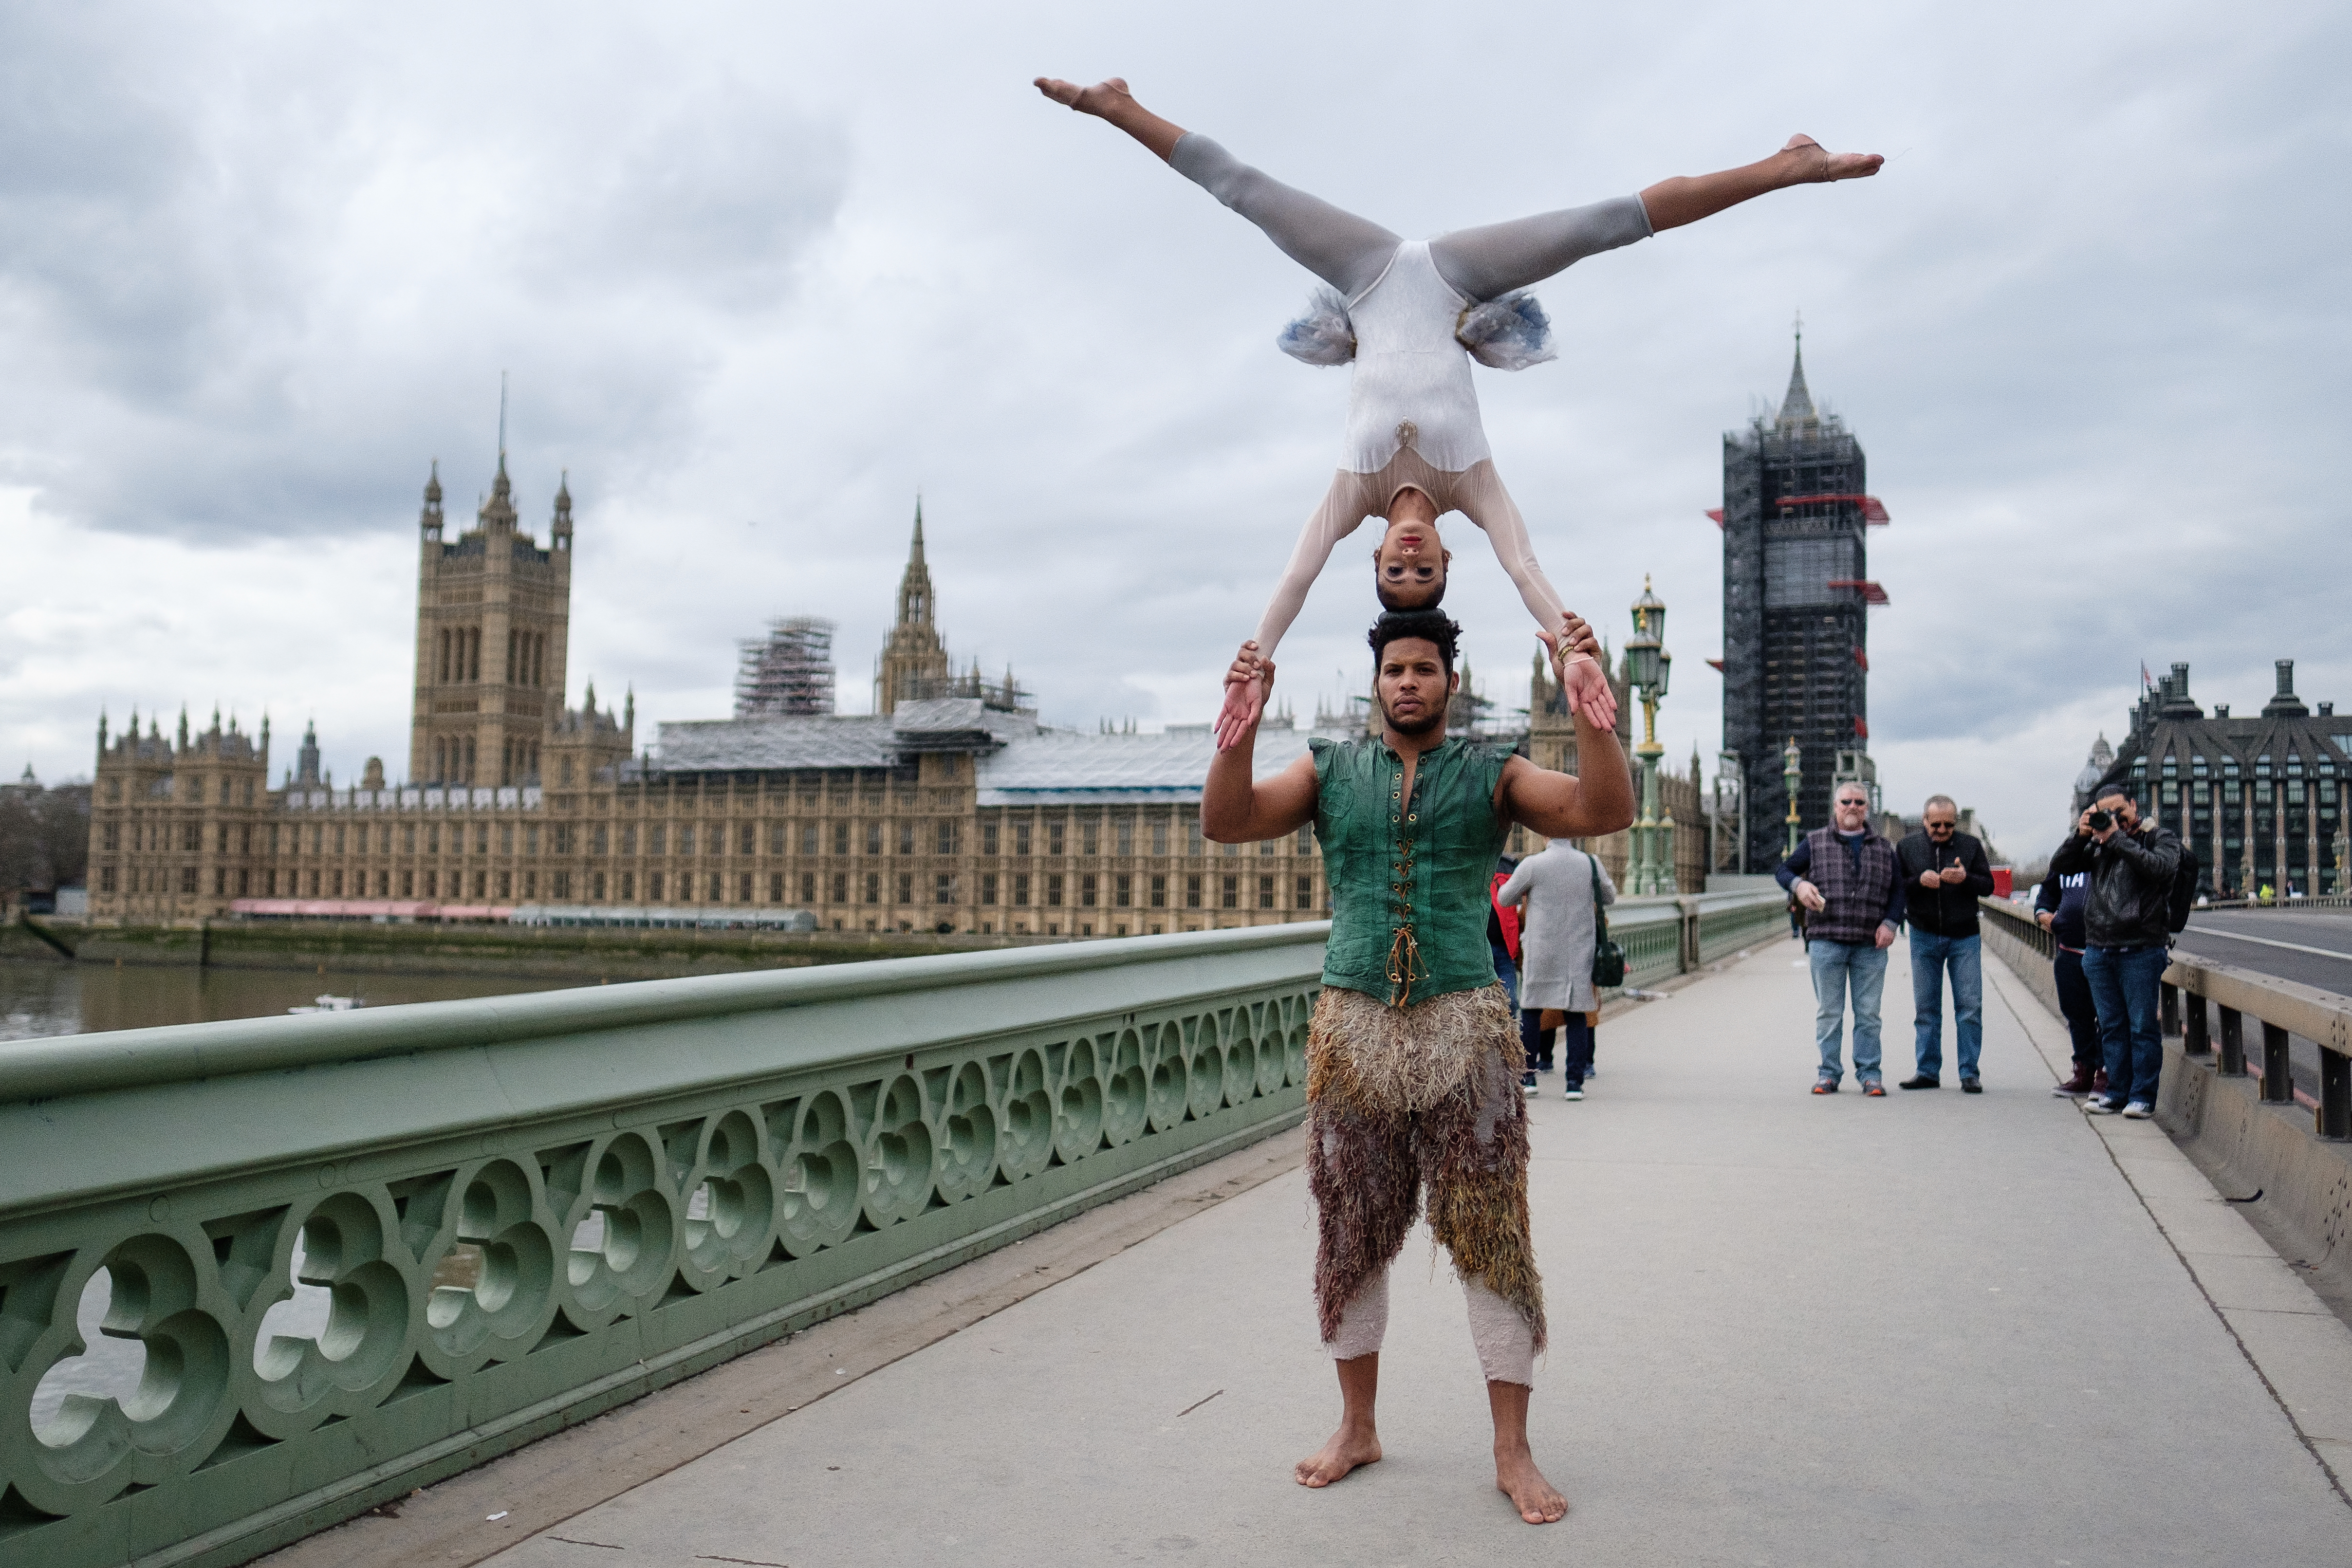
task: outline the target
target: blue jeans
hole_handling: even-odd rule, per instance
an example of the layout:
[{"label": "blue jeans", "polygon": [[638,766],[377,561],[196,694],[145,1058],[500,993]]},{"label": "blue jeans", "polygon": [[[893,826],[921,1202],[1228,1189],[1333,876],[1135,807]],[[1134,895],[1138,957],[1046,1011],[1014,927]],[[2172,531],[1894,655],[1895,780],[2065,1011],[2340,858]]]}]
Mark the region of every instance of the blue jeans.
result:
[{"label": "blue jeans", "polygon": [[2074,1063],[2080,1070],[2095,1074],[2104,1065],[2104,1048],[2099,1030],[2095,1007],[2084,972],[2083,955],[2061,947],[2053,957],[2053,975],[2061,1009],[2070,1031]]},{"label": "blue jeans", "polygon": [[2162,1058],[2160,1032],[2160,983],[2169,957],[2167,947],[2155,945],[2130,948],[2088,947],[2084,958],[2084,971],[2094,998],[2104,1047],[2109,1101],[2119,1106],[2135,1101],[2156,1104]]},{"label": "blue jeans", "polygon": [[1909,936],[1915,1009],[1915,1061],[1916,1073],[1930,1078],[1940,1078],[1943,976],[1948,967],[1955,1014],[1958,1073],[1963,1080],[1978,1077],[1982,1037],[1980,936],[1953,937],[1922,932],[1914,927]]},{"label": "blue jeans", "polygon": [[1498,979],[1506,990],[1507,998],[1513,1008],[1517,1007],[1517,974],[1507,947],[1498,945],[1489,944]]},{"label": "blue jeans", "polygon": [[1810,945],[1809,958],[1817,1001],[1816,1035],[1822,1075],[1835,1081],[1843,1076],[1843,1022],[1850,987],[1853,1021],[1853,1060],[1856,1080],[1864,1082],[1880,1078],[1880,1005],[1887,960],[1886,951],[1869,942],[1853,944],[1815,938]]}]

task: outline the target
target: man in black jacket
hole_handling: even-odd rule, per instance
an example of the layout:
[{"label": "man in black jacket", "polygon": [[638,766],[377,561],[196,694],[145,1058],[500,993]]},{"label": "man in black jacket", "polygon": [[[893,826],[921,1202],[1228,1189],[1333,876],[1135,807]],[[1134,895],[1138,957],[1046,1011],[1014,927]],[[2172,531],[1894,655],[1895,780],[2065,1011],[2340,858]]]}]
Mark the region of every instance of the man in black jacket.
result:
[{"label": "man in black jacket", "polygon": [[2103,1048],[2095,1004],[2083,969],[2085,946],[2084,910],[2088,898],[2090,879],[2087,871],[2061,875],[2053,872],[2044,875],[2034,904],[2037,921],[2053,939],[2053,977],[2061,1011],[2071,1035],[2074,1073],[2053,1092],[2064,1098],[2105,1092]]},{"label": "man in black jacket", "polygon": [[2049,873],[2059,877],[2086,870],[2091,879],[2084,914],[2087,946],[2083,964],[2099,1019],[2108,1082],[2105,1093],[2087,1098],[2086,1112],[2145,1119],[2154,1114],[2162,1060],[2159,1026],[2160,983],[2168,957],[2168,908],[2171,885],[2183,852],[2178,838],[2164,827],[2141,821],[2135,801],[2119,788],[2103,788],[2092,809],[2083,814],[2074,835],[2053,856]]},{"label": "man in black jacket", "polygon": [[1995,884],[1980,841],[1958,831],[1958,808],[1949,796],[1935,795],[1924,803],[1921,831],[1907,835],[1896,847],[1900,877],[1906,892],[1915,1008],[1915,1075],[1898,1085],[1906,1091],[1940,1088],[1942,1001],[1945,972],[1948,969],[1954,1007],[1959,1082],[1965,1093],[1980,1093],[1981,1007],[1982,988],[1978,899],[1990,894]]}]

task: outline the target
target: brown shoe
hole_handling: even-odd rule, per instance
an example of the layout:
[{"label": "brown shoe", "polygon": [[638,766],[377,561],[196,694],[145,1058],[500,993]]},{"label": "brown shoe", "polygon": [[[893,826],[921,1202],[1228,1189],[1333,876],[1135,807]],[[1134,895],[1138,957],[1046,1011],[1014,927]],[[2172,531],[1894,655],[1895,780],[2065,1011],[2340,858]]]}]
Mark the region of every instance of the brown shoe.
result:
[{"label": "brown shoe", "polygon": [[2095,1085],[2095,1074],[2092,1069],[2078,1064],[2073,1076],[2056,1085],[2053,1092],[2059,1096],[2079,1098],[2091,1092]]}]

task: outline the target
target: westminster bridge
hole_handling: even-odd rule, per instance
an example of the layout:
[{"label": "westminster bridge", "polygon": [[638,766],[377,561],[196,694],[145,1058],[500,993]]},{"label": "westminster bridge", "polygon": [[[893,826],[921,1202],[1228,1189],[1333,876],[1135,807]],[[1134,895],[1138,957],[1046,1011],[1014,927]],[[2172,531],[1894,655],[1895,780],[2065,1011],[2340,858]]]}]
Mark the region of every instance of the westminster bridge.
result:
[{"label": "westminster bridge", "polygon": [[[1994,915],[1982,1095],[1811,1096],[1811,991],[1775,893],[1623,903],[1612,918],[1642,991],[1605,1020],[1590,1098],[1534,1100],[1531,1201],[1554,1326],[1531,1430],[1570,1516],[1532,1533],[1490,1488],[1484,1399],[1454,1291],[1435,1265],[1397,1270],[1380,1464],[1322,1493],[1287,1479],[1336,1415],[1307,1299],[1309,1226],[1297,1128],[1323,927],[1294,925],[133,1031],[13,1047],[0,1070],[0,1559],[17,1564],[757,1563],[1196,1562],[1363,1564],[1580,1560],[1621,1563],[2342,1563],[2352,1534],[2352,1342],[2327,1260],[2231,1183],[2316,1181],[2351,1014],[2315,989],[2183,956],[2164,1124],[2084,1119],[2050,1093],[2066,1040],[2040,999],[2031,925]],[[2319,1095],[2297,1097],[2283,1068],[2288,1037],[2316,1044]]]}]

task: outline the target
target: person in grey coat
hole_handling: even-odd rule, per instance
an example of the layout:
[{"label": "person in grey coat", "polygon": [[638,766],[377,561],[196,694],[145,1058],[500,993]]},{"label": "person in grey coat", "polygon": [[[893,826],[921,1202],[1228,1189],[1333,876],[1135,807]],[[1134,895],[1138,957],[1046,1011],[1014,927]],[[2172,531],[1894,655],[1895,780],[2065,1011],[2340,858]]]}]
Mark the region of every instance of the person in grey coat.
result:
[{"label": "person in grey coat", "polygon": [[1546,850],[1524,859],[1496,895],[1495,903],[1505,906],[1524,902],[1518,1001],[1526,1064],[1521,1085],[1530,1094],[1536,1090],[1535,1067],[1543,1010],[1559,1009],[1565,1013],[1566,1051],[1562,1067],[1564,1097],[1580,1101],[1591,1059],[1591,1039],[1585,1014],[1599,1005],[1591,977],[1596,943],[1595,897],[1596,873],[1600,904],[1613,904],[1617,893],[1608,874],[1592,858],[1565,840],[1553,840]]}]

